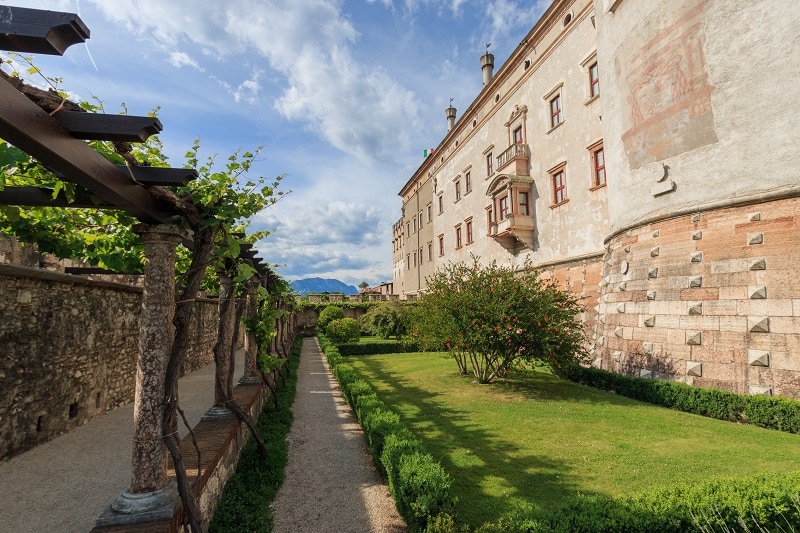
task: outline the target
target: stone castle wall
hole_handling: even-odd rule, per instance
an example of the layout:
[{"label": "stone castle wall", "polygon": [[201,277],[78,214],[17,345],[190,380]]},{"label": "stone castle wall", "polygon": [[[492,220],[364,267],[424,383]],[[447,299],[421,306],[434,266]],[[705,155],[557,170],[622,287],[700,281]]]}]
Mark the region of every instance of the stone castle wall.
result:
[{"label": "stone castle wall", "polygon": [[[123,284],[87,280],[80,277],[22,267],[0,264],[0,413],[0,460],[20,453],[84,423],[91,418],[133,400],[138,349],[138,320],[141,302],[141,289]],[[193,332],[185,369],[189,371],[212,362],[217,323],[217,306],[215,300],[198,301],[193,324]]]},{"label": "stone castle wall", "polygon": [[744,394],[773,394],[800,399],[800,286],[797,282],[797,270],[800,263],[800,226],[796,217],[800,210],[800,198],[787,198],[769,202],[697,212],[645,224],[614,236],[608,243],[597,328],[597,367],[635,375],[676,380],[699,386],[724,389]]}]

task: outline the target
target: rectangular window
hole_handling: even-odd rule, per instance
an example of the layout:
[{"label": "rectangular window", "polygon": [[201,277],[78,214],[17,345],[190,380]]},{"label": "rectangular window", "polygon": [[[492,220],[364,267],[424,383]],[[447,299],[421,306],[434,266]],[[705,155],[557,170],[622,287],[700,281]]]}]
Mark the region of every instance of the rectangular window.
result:
[{"label": "rectangular window", "polygon": [[601,145],[592,151],[593,175],[593,187],[600,187],[606,184],[606,175],[603,146]]},{"label": "rectangular window", "polygon": [[432,242],[430,243],[428,243],[428,261],[432,261],[433,259],[433,246]]},{"label": "rectangular window", "polygon": [[458,202],[461,198],[461,190],[460,181],[456,181],[455,184],[455,201]]},{"label": "rectangular window", "polygon": [[440,195],[438,197],[438,210],[439,214],[443,213],[443,197],[444,196]]},{"label": "rectangular window", "polygon": [[466,193],[467,193],[471,192],[472,188],[471,181],[471,173],[466,171],[465,176],[465,185]]},{"label": "rectangular window", "polygon": [[416,267],[417,265],[417,252],[413,252],[413,266]]},{"label": "rectangular window", "polygon": [[600,89],[599,84],[598,65],[596,61],[589,68],[590,92],[590,97],[593,97],[599,95]]},{"label": "rectangular window", "polygon": [[421,247],[418,252],[419,264],[421,266],[423,262],[423,250]]},{"label": "rectangular window", "polygon": [[513,132],[513,140],[514,144],[521,144],[523,143],[522,132],[522,126],[518,126]]},{"label": "rectangular window", "polygon": [[428,222],[431,222],[432,218],[432,208],[431,204],[428,204],[427,207],[427,218]]},{"label": "rectangular window", "polygon": [[460,224],[455,228],[456,242],[456,249],[460,249],[462,246],[462,229]]},{"label": "rectangular window", "polygon": [[487,176],[491,176],[493,173],[493,168],[492,153],[490,153],[486,155],[486,160]]},{"label": "rectangular window", "polygon": [[468,220],[467,222],[466,220],[466,240],[467,244],[471,244],[473,241],[473,227],[472,220]]},{"label": "rectangular window", "polygon": [[566,201],[567,200],[565,174],[565,171],[563,168],[552,174],[553,194],[553,203],[557,205]]},{"label": "rectangular window", "polygon": [[439,256],[444,256],[445,251],[444,246],[444,235],[442,234],[438,236],[439,254]]},{"label": "rectangular window", "polygon": [[498,211],[500,221],[505,220],[508,216],[508,195],[499,198]]},{"label": "rectangular window", "polygon": [[411,235],[411,225],[409,221],[407,224],[407,230],[406,235]]},{"label": "rectangular window", "polygon": [[407,270],[410,270],[411,268],[411,258],[410,254],[407,254],[406,262],[407,266]]},{"label": "rectangular window", "polygon": [[415,217],[413,221],[413,232],[416,233],[417,231],[418,226],[417,225],[417,218]]},{"label": "rectangular window", "polygon": [[520,191],[518,194],[519,207],[520,215],[524,216],[528,216],[530,212],[529,205],[529,193]]},{"label": "rectangular window", "polygon": [[420,230],[422,229],[423,225],[423,213],[421,210],[418,214],[418,226]]},{"label": "rectangular window", "polygon": [[559,125],[562,121],[562,111],[560,93],[550,100],[551,126],[552,127]]}]

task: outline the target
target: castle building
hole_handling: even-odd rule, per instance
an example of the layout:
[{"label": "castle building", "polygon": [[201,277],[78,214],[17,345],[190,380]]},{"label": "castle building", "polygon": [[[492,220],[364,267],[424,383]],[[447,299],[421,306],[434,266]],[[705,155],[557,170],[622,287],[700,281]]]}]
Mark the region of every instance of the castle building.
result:
[{"label": "castle building", "polygon": [[446,110],[449,132],[402,188],[403,215],[393,228],[394,291],[409,300],[425,291],[425,278],[449,262],[469,261],[471,255],[515,267],[529,260],[547,277],[580,297],[587,310],[583,316],[592,344],[594,365],[608,370],[748,393],[800,397],[800,282],[794,272],[800,264],[800,154],[800,129],[793,127],[800,99],[800,86],[792,78],[800,69],[800,7],[772,0],[555,0],[495,74],[493,56],[487,52],[481,59],[484,87],[460,118],[452,106]]}]

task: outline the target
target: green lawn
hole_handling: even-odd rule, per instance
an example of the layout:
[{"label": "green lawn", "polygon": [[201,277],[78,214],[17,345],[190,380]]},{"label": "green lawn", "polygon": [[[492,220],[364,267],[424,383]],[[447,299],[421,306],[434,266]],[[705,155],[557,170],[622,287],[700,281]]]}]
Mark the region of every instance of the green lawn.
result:
[{"label": "green lawn", "polygon": [[463,521],[475,526],[521,506],[557,507],[578,493],[621,496],[678,483],[699,481],[713,477],[800,470],[800,436],[701,417],[646,404],[566,381],[543,372],[525,371],[504,382],[488,385],[476,385],[470,377],[458,376],[455,364],[441,354],[414,353],[352,357],[347,361],[375,387],[382,400],[395,409],[451,475],[458,498],[457,513]]}]

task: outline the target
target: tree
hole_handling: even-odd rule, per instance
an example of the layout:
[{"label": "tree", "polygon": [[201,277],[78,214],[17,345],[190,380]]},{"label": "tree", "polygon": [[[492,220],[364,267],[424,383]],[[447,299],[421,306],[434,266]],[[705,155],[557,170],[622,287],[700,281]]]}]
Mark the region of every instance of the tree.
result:
[{"label": "tree", "polygon": [[368,288],[369,286],[369,285],[366,281],[362,281],[358,286],[358,288],[362,290]]},{"label": "tree", "polygon": [[362,319],[362,324],[366,330],[385,339],[387,339],[393,336],[399,341],[406,332],[406,322],[403,310],[398,302],[383,302],[367,312]]},{"label": "tree", "polygon": [[341,318],[332,320],[328,323],[325,329],[325,334],[329,339],[335,343],[358,342],[360,338],[360,328],[357,321],[352,318]]},{"label": "tree", "polygon": [[333,320],[344,318],[344,313],[341,307],[336,305],[329,305],[323,309],[317,320],[317,325],[318,331],[325,332],[328,324]]},{"label": "tree", "polygon": [[448,265],[428,279],[428,289],[419,302],[412,326],[413,338],[426,346],[443,346],[453,357],[462,373],[467,373],[468,367],[479,383],[488,383],[498,376],[505,376],[513,364],[520,362],[532,364],[538,362],[557,368],[581,363],[586,356],[584,328],[577,316],[582,309],[576,298],[552,284],[543,282],[536,270],[527,262],[519,272],[493,263],[482,267],[474,256],[472,265],[461,263]]}]

